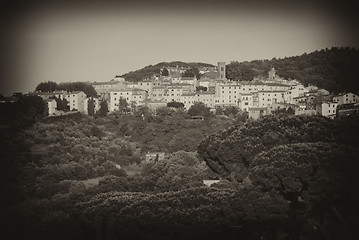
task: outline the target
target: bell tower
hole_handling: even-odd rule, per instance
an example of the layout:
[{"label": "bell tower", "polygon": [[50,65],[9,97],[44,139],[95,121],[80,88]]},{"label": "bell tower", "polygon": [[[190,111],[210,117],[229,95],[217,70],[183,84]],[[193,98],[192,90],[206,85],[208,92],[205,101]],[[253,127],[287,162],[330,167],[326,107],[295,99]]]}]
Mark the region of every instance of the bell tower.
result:
[{"label": "bell tower", "polygon": [[226,66],[225,62],[218,62],[218,68],[219,78],[221,79],[225,79],[226,77]]}]

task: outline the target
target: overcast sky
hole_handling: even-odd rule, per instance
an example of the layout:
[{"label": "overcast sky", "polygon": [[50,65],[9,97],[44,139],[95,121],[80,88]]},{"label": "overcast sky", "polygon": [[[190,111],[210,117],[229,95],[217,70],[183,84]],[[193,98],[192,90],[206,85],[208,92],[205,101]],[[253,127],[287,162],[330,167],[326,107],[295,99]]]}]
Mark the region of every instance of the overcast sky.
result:
[{"label": "overcast sky", "polygon": [[357,47],[357,28],[354,24],[355,5],[332,5],[302,1],[294,4],[283,1],[257,1],[256,5],[235,1],[174,1],[131,1],[114,4],[110,1],[79,1],[75,4],[48,0],[28,3],[10,3],[2,5],[1,18],[2,37],[1,42],[1,76],[0,94],[10,95],[14,92],[26,92],[34,90],[37,84],[44,81],[66,82],[73,81],[107,81],[118,75],[139,69],[145,66],[165,61],[203,62],[215,64],[219,61],[249,61],[257,59],[269,59],[293,56],[335,46],[344,46]]}]

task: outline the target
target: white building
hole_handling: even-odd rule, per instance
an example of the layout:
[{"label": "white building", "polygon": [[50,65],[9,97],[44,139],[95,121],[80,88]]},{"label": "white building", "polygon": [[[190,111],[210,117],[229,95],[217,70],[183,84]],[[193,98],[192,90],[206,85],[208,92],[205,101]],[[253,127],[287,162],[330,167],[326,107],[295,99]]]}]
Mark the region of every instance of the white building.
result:
[{"label": "white building", "polygon": [[120,77],[116,77],[110,81],[104,82],[93,82],[92,85],[96,91],[97,93],[101,98],[102,99],[108,100],[109,98],[109,93],[111,90],[122,89],[126,88],[127,84],[127,83],[124,78]]},{"label": "white building", "polygon": [[64,93],[61,98],[65,98],[68,102],[68,104],[70,111],[78,111],[83,113],[84,111],[84,101],[86,98],[86,94],[82,91],[72,91],[74,92]]},{"label": "white building", "polygon": [[272,104],[273,103],[284,103],[284,99],[285,91],[258,91],[258,106],[261,107],[267,107],[267,106]]},{"label": "white building", "polygon": [[321,115],[326,117],[333,118],[336,116],[336,112],[338,104],[339,103],[329,102],[323,102],[321,105],[317,106],[317,113]]},{"label": "white building", "polygon": [[337,96],[333,97],[333,102],[337,103],[341,105],[342,104],[354,103],[359,102],[359,96],[355,94],[351,93],[345,93]]},{"label": "white building", "polygon": [[48,115],[51,116],[55,115],[57,111],[57,103],[55,99],[46,99],[45,101],[47,104],[48,111]]},{"label": "white building", "polygon": [[120,98],[125,99],[129,105],[132,103],[138,105],[143,105],[147,99],[147,91],[142,89],[132,88],[128,88],[126,89],[114,90],[110,91],[109,96],[110,94],[109,107],[109,112],[114,112],[112,111],[118,110]]}]

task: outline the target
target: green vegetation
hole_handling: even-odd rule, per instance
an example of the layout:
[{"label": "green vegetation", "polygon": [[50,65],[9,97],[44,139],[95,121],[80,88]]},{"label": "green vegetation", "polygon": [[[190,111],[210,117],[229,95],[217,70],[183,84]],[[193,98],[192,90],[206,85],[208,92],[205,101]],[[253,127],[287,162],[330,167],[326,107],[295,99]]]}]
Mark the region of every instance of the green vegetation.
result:
[{"label": "green vegetation", "polygon": [[42,82],[38,84],[35,90],[36,91],[46,92],[61,91],[71,91],[69,92],[78,91],[83,91],[87,96],[88,97],[97,97],[97,94],[95,90],[91,84],[84,82],[63,82],[59,84],[55,83],[57,82],[47,81],[49,82]]},{"label": "green vegetation", "polygon": [[[204,63],[188,63],[177,61],[173,61],[175,62],[162,62],[155,65],[150,65],[138,70],[134,71],[121,75],[121,77],[123,77],[128,81],[133,81],[137,82],[142,80],[146,78],[149,78],[155,75],[155,76],[159,76],[160,75],[160,71],[162,68],[169,67],[176,67],[176,66],[189,68],[193,69],[197,69],[198,74],[198,68],[201,67],[213,67],[213,65]],[[166,69],[162,74],[163,76],[167,76],[166,74],[168,73],[168,69]],[[185,75],[188,76],[194,76],[192,70],[187,73],[193,75]],[[195,71],[194,75],[198,75]]]},{"label": "green vegetation", "polygon": [[15,129],[17,128],[21,128],[25,126],[29,126],[38,120],[41,119],[47,115],[47,106],[41,97],[37,96],[22,96],[22,94],[17,102],[10,102],[0,103],[0,112],[1,110],[0,119],[0,126],[3,125],[10,126]]},{"label": "green vegetation", "polygon": [[270,199],[274,197],[283,199],[288,202],[282,206],[288,209],[287,215],[288,233],[290,239],[299,239],[299,236],[311,239],[328,239],[349,238],[356,235],[356,230],[352,228],[357,222],[354,216],[359,213],[359,209],[356,204],[358,200],[358,190],[357,171],[359,171],[359,155],[357,138],[359,131],[358,116],[340,120],[333,120],[316,116],[303,116],[271,115],[257,121],[249,121],[242,127],[236,126],[208,138],[199,145],[198,152],[212,170],[234,183],[266,196]]},{"label": "green vegetation", "polygon": [[[232,107],[218,108],[215,115],[200,104],[196,104],[186,112],[182,108],[166,107],[158,109],[155,114],[144,106],[138,106],[130,113],[117,112],[89,117],[80,113],[37,120],[25,125],[6,122],[11,126],[0,128],[0,177],[0,189],[4,194],[0,200],[1,205],[3,233],[15,239],[273,239],[349,239],[357,235],[358,195],[359,148],[357,138],[359,131],[359,120],[357,116],[336,120],[315,116],[294,116],[279,114],[266,116],[257,121],[248,120],[245,114]],[[165,152],[165,158],[148,163],[144,156],[149,152]],[[202,181],[208,179],[221,179],[210,187],[205,187]],[[36,105],[37,100],[24,101]],[[41,113],[33,109],[34,116]],[[191,118],[202,115],[204,119]]]},{"label": "green vegetation", "polygon": [[299,56],[291,57],[286,57],[282,59],[278,59],[274,58],[270,60],[256,60],[249,62],[232,62],[226,66],[226,77],[233,80],[246,81],[252,81],[255,76],[267,77],[270,69],[274,67],[278,75],[286,79],[296,79],[306,85],[311,84],[335,93],[347,91],[357,93],[359,92],[359,74],[358,70],[359,66],[359,49],[349,48],[334,48],[317,51]]}]

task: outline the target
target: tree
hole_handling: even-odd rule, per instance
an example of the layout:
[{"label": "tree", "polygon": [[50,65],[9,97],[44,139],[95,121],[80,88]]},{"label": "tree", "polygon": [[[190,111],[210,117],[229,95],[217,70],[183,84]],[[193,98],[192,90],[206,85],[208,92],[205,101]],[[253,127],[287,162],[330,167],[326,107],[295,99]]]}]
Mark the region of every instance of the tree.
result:
[{"label": "tree", "polygon": [[93,86],[91,84],[84,82],[62,82],[64,83],[60,83],[57,87],[56,90],[71,91],[69,92],[76,91],[83,91],[86,95],[88,97],[97,97],[97,93]]},{"label": "tree", "polygon": [[224,113],[223,108],[221,107],[216,107],[215,111],[216,109],[215,114],[218,115],[223,115]]},{"label": "tree", "polygon": [[108,111],[109,113],[107,101],[106,100],[102,100],[100,104],[100,108],[98,112],[99,115],[103,117],[106,116],[107,116]]},{"label": "tree", "polygon": [[207,91],[208,90],[207,87],[201,86],[197,86],[196,89],[196,91]]},{"label": "tree", "polygon": [[[251,164],[249,170],[252,184],[265,192],[276,192],[289,202],[289,208],[288,215],[290,222],[290,231],[291,239],[299,239],[300,225],[306,223],[309,218],[314,218],[321,232],[327,231],[327,235],[331,235],[330,233],[333,227],[327,228],[336,219],[330,216],[334,214],[333,209],[337,209],[343,218],[352,215],[346,211],[356,211],[354,207],[357,202],[358,190],[357,171],[359,171],[358,156],[358,152],[355,148],[339,144],[327,143],[302,143],[280,146],[258,155]],[[344,236],[353,230],[348,227],[342,234]],[[339,222],[340,225],[344,224]]]},{"label": "tree", "polygon": [[56,105],[57,103],[57,108],[55,108],[59,111],[62,111],[64,109],[63,105],[63,101],[59,98],[55,97]]},{"label": "tree", "polygon": [[62,110],[66,112],[69,111],[70,111],[70,106],[66,98],[63,98],[62,101]]},{"label": "tree", "polygon": [[255,76],[255,71],[253,70],[248,62],[241,63],[235,62],[233,62],[226,66],[226,74],[227,78],[238,81],[252,81]]},{"label": "tree", "polygon": [[120,96],[118,109],[121,114],[123,113],[127,113],[128,111],[128,107],[129,105],[126,99],[121,97]]},{"label": "tree", "polygon": [[46,82],[42,82],[38,84],[35,90],[35,91],[48,92],[52,92],[56,90],[58,85],[57,84],[57,83],[52,81],[48,81]]},{"label": "tree", "polygon": [[231,115],[236,115],[238,112],[238,108],[234,106],[228,106],[230,107],[226,107],[223,112],[224,112],[224,114],[228,116]]},{"label": "tree", "polygon": [[90,97],[88,100],[88,115],[90,116],[94,116],[95,112],[95,108],[94,101],[93,97]]},{"label": "tree", "polygon": [[179,108],[183,108],[184,106],[185,105],[181,102],[171,101],[173,102],[168,102],[167,105],[167,107]]},{"label": "tree", "polygon": [[195,78],[200,79],[200,74],[198,68],[192,68],[185,71],[185,72],[180,75],[183,77],[197,77]]},{"label": "tree", "polygon": [[168,69],[164,68],[163,69],[161,73],[162,76],[168,76],[169,74],[169,73]]},{"label": "tree", "polygon": [[209,117],[211,114],[210,110],[204,103],[200,102],[195,102],[188,110],[188,115],[193,116],[201,116],[205,118]]},{"label": "tree", "polygon": [[44,117],[47,112],[47,105],[40,96],[22,96],[18,101],[18,103],[23,112],[23,113],[27,114],[28,117],[35,119],[40,119]]}]

